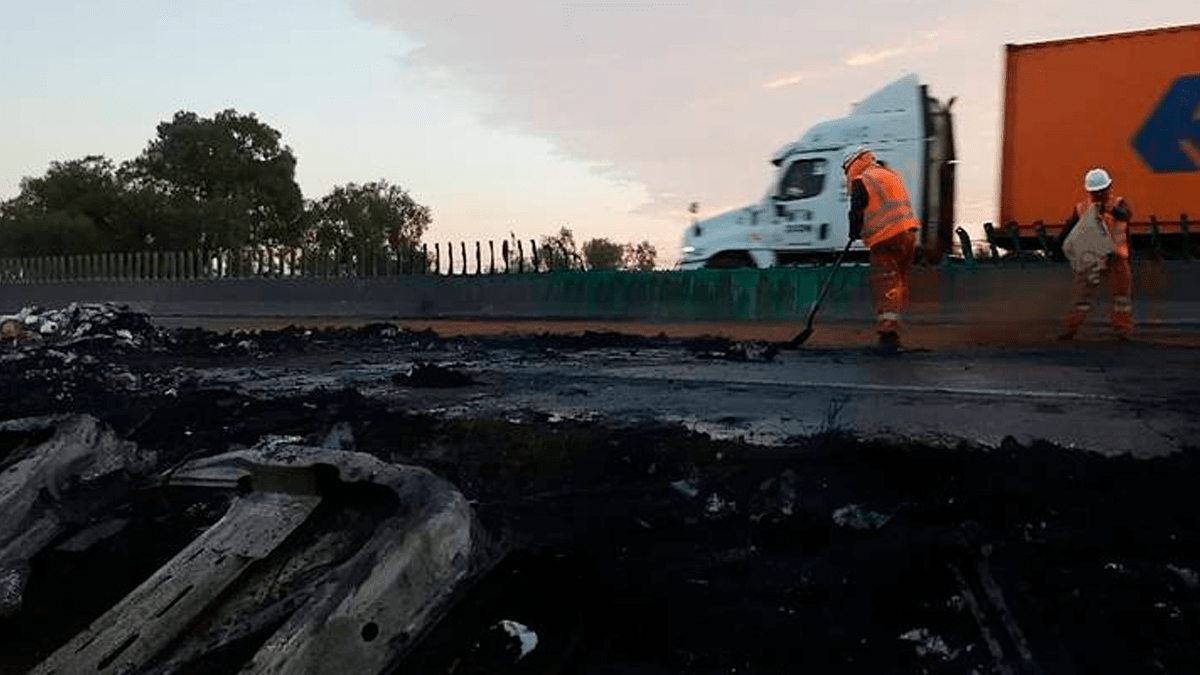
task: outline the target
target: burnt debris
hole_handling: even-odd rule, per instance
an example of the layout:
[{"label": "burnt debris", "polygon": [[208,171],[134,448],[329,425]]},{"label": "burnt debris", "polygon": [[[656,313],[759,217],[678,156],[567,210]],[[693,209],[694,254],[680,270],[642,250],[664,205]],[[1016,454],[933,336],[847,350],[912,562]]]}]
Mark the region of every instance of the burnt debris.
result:
[{"label": "burnt debris", "polygon": [[434,363],[418,362],[413,364],[405,371],[394,375],[391,379],[395,384],[412,387],[445,388],[465,387],[478,383],[472,376],[455,367]]},{"label": "burnt debris", "polygon": [[[555,419],[534,415],[477,416],[412,409],[410,397],[443,397],[438,405],[494,392],[505,379],[475,376],[489,357],[517,350],[534,365],[546,350],[671,350],[674,359],[739,359],[737,343],[591,336],[579,340],[451,339],[379,325],[358,329],[225,332],[148,330],[115,313],[142,347],[122,346],[120,336],[77,344],[74,331],[7,340],[0,348],[0,506],[0,672],[194,673],[287,672],[438,673],[1137,673],[1200,672],[1200,533],[1193,520],[1200,507],[1200,451],[1152,459],[1134,459],[1009,439],[997,446],[868,441],[834,430],[768,447],[714,438],[663,422]],[[291,370],[328,374],[331,359],[349,364],[368,355],[388,375],[300,393],[282,387],[245,390],[232,379],[266,359],[280,359]],[[747,360],[767,359],[743,348]]]}]

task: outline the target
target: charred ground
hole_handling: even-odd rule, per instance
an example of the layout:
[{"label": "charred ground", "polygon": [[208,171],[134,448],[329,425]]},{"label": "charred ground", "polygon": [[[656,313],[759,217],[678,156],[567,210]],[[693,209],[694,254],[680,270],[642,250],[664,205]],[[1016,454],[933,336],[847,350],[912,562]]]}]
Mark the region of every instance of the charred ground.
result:
[{"label": "charred ground", "polygon": [[[305,444],[366,452],[386,460],[424,466],[455,483],[508,552],[406,659],[403,672],[756,673],[1144,673],[1200,672],[1200,535],[1194,515],[1200,511],[1200,455],[1194,449],[1155,459],[1115,458],[1043,443],[986,448],[964,441],[937,444],[867,441],[834,427],[771,447],[716,439],[667,422],[561,419],[535,411],[512,410],[503,415],[439,414],[436,407],[465,397],[481,379],[457,362],[502,353],[532,362],[583,349],[603,355],[660,349],[679,359],[771,360],[764,345],[614,334],[451,339],[374,324],[360,329],[219,334],[142,328],[126,335],[6,345],[0,365],[2,419],[85,412],[156,457],[160,472],[195,457],[251,445],[267,435],[295,437]],[[23,672],[95,618],[223,512],[222,499],[185,493],[162,494],[133,474],[79,487],[121,496],[124,529],[89,546],[64,544],[90,524],[84,521],[34,559],[24,608],[0,624],[0,672]],[[373,381],[263,395],[220,379],[270,362],[321,372],[364,361],[402,363]],[[518,662],[502,648],[486,649],[490,626],[512,619],[538,633],[538,648]],[[0,433],[0,467],[40,441],[32,434]],[[238,653],[221,666],[235,673]]]}]

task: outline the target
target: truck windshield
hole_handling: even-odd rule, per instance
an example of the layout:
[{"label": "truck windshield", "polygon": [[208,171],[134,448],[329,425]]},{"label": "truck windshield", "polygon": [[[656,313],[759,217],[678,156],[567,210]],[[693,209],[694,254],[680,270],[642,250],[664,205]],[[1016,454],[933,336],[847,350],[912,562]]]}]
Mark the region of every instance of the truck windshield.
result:
[{"label": "truck windshield", "polygon": [[777,197],[781,200],[793,200],[809,198],[820,194],[824,187],[827,173],[827,163],[825,159],[814,158],[798,160],[790,164],[781,181]]}]

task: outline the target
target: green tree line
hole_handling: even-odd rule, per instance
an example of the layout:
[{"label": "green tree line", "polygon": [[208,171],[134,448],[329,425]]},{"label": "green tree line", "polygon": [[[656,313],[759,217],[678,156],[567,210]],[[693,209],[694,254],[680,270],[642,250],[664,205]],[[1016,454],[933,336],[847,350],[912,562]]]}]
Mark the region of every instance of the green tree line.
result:
[{"label": "green tree line", "polygon": [[647,241],[636,244],[621,244],[606,238],[595,238],[585,241],[580,247],[576,244],[574,233],[570,228],[562,227],[557,235],[541,237],[540,245],[543,264],[546,269],[562,270],[571,269],[649,271],[655,269],[657,253],[656,248]]},{"label": "green tree line", "polygon": [[[284,247],[319,254],[347,267],[372,258],[413,258],[432,220],[431,209],[416,202],[404,188],[384,180],[339,185],[318,200],[306,199],[295,179],[296,155],[282,140],[282,134],[253,115],[227,109],[207,118],[184,110],[156,126],[156,133],[138,156],[118,165],[100,154],[51,164],[43,176],[22,179],[18,196],[0,203],[0,257],[26,257],[150,251],[214,250],[253,247]],[[552,248],[544,258],[544,269],[653,269],[655,252],[648,243],[621,246],[603,238],[585,242],[581,257],[569,229],[563,228],[558,235],[542,238],[542,245]]]}]

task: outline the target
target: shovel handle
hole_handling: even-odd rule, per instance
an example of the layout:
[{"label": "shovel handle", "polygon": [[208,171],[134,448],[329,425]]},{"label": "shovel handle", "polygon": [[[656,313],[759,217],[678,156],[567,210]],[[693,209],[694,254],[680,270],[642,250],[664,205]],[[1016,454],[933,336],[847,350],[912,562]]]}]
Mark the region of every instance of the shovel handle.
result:
[{"label": "shovel handle", "polygon": [[812,321],[817,310],[827,294],[832,284],[832,282],[845,256],[855,240],[851,238],[839,254],[835,261],[834,265],[829,274],[810,310],[807,324],[811,327]]}]

